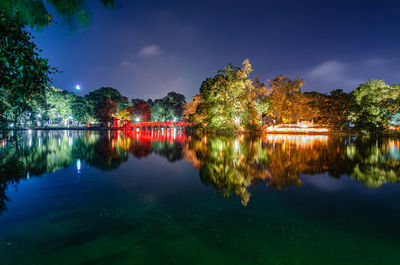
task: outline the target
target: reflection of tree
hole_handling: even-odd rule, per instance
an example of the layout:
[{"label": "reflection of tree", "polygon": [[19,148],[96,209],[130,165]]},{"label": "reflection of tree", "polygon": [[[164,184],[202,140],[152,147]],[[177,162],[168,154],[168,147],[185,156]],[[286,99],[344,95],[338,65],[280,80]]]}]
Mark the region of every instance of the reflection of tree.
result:
[{"label": "reflection of tree", "polygon": [[351,177],[357,179],[357,181],[371,188],[376,188],[387,183],[395,183],[400,181],[400,161],[399,157],[400,151],[400,140],[374,141],[361,139],[348,146],[345,153],[353,166],[351,172]]},{"label": "reflection of tree", "polygon": [[[52,172],[68,167],[74,163],[79,159],[92,166],[104,170],[111,170],[115,169],[128,160],[128,153],[132,153],[135,157],[146,157],[154,150],[155,153],[165,157],[170,161],[175,161],[182,158],[182,146],[181,142],[186,138],[182,135],[178,136],[169,135],[158,135],[154,138],[151,134],[137,135],[125,135],[120,131],[56,131],[36,131],[23,133],[5,134],[0,134],[1,145],[0,148],[0,212],[6,209],[7,198],[5,192],[7,188],[10,184],[17,184],[19,180]],[[178,141],[173,141],[175,136]]]},{"label": "reflection of tree", "polygon": [[22,179],[41,175],[47,173],[56,171],[69,166],[74,163],[77,159],[84,159],[89,164],[102,169],[110,169],[118,167],[126,158],[112,148],[106,138],[94,133],[86,136],[83,131],[33,131],[35,132],[22,134],[15,133],[3,139],[6,143],[3,148],[0,148],[0,211],[6,209],[6,205],[7,198],[5,192],[7,188],[10,184],[17,184]]},{"label": "reflection of tree", "polygon": [[79,159],[94,167],[104,170],[115,169],[128,160],[128,154],[132,153],[135,157],[147,157],[153,152],[173,162],[183,158],[192,162],[194,167],[199,169],[200,178],[206,185],[210,185],[226,197],[240,196],[243,206],[247,204],[251,195],[248,188],[264,180],[267,186],[276,189],[285,189],[289,187],[302,185],[299,174],[315,174],[326,172],[332,177],[338,178],[345,174],[350,176],[368,187],[378,187],[386,183],[400,182],[400,140],[371,141],[371,140],[322,136],[268,135],[260,138],[242,137],[189,137],[187,141],[184,135],[137,133],[139,134],[116,131],[35,131],[30,133],[2,135],[0,150],[0,212],[6,209],[7,198],[5,192],[9,185],[16,184],[22,179],[53,172],[71,165]]},{"label": "reflection of tree", "polygon": [[265,179],[267,186],[277,189],[285,189],[291,186],[301,186],[300,174],[316,174],[326,172],[332,177],[337,178],[344,174],[349,175],[369,187],[377,187],[385,183],[391,183],[400,181],[400,141],[392,141],[386,140],[376,144],[360,140],[352,142],[348,139],[336,137],[304,135],[269,135],[256,139],[237,137],[189,138],[186,144],[184,157],[193,163],[194,167],[199,169],[201,179],[205,184],[213,186],[226,197],[236,195],[240,197],[243,205],[247,204],[250,197],[249,186]]},{"label": "reflection of tree", "polygon": [[113,139],[108,138],[104,135],[96,135],[89,134],[89,136],[77,138],[77,142],[74,146],[73,150],[81,150],[82,152],[75,151],[77,152],[75,153],[80,155],[75,157],[82,159],[88,164],[94,167],[104,170],[112,170],[118,168],[122,163],[127,161],[128,158],[127,153],[122,150],[113,144]]},{"label": "reflection of tree", "polygon": [[147,157],[151,153],[152,149],[151,142],[147,140],[135,139],[136,138],[126,137],[122,137],[118,139],[118,146],[123,150],[126,152],[130,152],[131,153],[137,158]]},{"label": "reflection of tree", "polygon": [[118,146],[126,152],[130,152],[137,158],[147,157],[149,155],[153,152],[159,155],[165,157],[169,161],[173,162],[182,159],[183,155],[183,147],[182,143],[185,139],[185,135],[180,135],[176,139],[170,134],[160,135],[162,134],[137,133],[132,135],[128,134],[118,136]]},{"label": "reflection of tree", "polygon": [[183,155],[183,144],[177,141],[154,141],[151,143],[152,151],[166,158],[168,161],[173,162],[177,161],[182,159]]},{"label": "reflection of tree", "polygon": [[302,181],[298,178],[300,174],[317,174],[323,172],[328,172],[331,177],[338,177],[347,172],[344,154],[344,142],[339,138],[333,138],[328,140],[328,136],[298,135],[275,135],[265,138],[263,146],[266,150],[269,160],[266,166],[268,169],[268,185],[278,189],[283,189],[289,186],[300,186]]},{"label": "reflection of tree", "polygon": [[267,159],[266,155],[262,149],[261,141],[256,141],[246,138],[240,138],[236,139],[224,137],[217,137],[208,139],[205,136],[202,140],[193,138],[188,141],[185,150],[185,159],[192,161],[194,166],[200,170],[200,176],[202,181],[207,185],[211,185],[227,197],[231,197],[234,194],[240,197],[243,205],[248,203],[250,196],[248,189],[250,185],[266,178],[266,170],[264,166]]}]

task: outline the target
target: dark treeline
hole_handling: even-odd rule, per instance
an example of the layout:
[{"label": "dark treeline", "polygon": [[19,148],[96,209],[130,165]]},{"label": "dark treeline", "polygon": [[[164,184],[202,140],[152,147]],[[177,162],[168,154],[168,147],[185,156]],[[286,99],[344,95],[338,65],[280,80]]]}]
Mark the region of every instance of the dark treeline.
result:
[{"label": "dark treeline", "polygon": [[56,88],[52,86],[47,86],[42,93],[34,94],[24,110],[17,114],[13,112],[13,108],[6,109],[0,114],[7,127],[11,123],[17,127],[21,126],[28,127],[37,125],[42,126],[52,125],[67,126],[67,125],[96,124],[100,126],[109,126],[112,121],[116,119],[126,122],[137,121],[145,121],[156,120],[160,121],[173,120],[181,120],[185,101],[184,96],[175,92],[170,92],[164,97],[160,99],[143,101],[142,99],[134,99],[130,101],[115,88],[107,87],[103,87],[93,91],[82,97],[68,91]]},{"label": "dark treeline", "polygon": [[342,89],[335,90],[327,94],[316,92],[308,92],[302,93],[301,89],[304,84],[303,79],[293,79],[281,75],[262,83],[257,76],[254,80],[249,78],[252,69],[249,61],[245,60],[241,68],[228,65],[225,69],[218,71],[216,75],[203,81],[199,93],[194,96],[192,102],[188,102],[185,106],[184,117],[190,123],[192,127],[211,130],[221,130],[244,129],[256,130],[261,129],[262,125],[281,124],[291,124],[305,121],[328,127],[335,131],[353,131],[378,134],[389,131],[400,125],[400,85],[386,85],[383,80],[377,80],[373,79],[346,93]]}]

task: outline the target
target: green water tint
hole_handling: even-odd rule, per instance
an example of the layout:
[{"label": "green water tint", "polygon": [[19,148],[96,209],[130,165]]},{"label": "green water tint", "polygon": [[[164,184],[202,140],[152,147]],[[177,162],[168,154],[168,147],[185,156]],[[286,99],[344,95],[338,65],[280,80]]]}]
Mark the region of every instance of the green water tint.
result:
[{"label": "green water tint", "polygon": [[399,264],[400,228],[399,184],[394,184],[400,180],[400,141],[389,139],[378,141],[359,138],[316,136],[270,135],[257,138],[243,137],[204,137],[129,135],[118,132],[44,131],[9,136],[0,149],[2,215],[0,219],[0,264]]}]

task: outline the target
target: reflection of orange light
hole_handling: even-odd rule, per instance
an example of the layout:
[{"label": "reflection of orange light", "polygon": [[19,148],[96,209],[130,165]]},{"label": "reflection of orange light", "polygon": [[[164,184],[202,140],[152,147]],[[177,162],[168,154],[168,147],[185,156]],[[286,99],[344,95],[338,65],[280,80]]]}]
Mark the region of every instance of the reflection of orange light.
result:
[{"label": "reflection of orange light", "polygon": [[394,148],[400,149],[400,140],[392,140],[389,144],[389,148],[392,149],[396,149]]},{"label": "reflection of orange light", "polygon": [[274,135],[268,134],[270,135],[266,135],[266,138],[267,142],[274,143],[283,144],[283,148],[285,144],[294,145],[301,147],[311,147],[315,144],[319,143],[326,144],[328,140],[328,136],[326,135],[293,135],[287,134],[289,135],[281,134],[272,134]]}]

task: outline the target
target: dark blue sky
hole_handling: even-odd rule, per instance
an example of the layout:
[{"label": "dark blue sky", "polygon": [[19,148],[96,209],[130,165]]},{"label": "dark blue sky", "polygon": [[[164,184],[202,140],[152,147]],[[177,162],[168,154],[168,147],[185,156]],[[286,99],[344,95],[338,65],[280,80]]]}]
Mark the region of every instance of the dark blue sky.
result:
[{"label": "dark blue sky", "polygon": [[56,24],[35,33],[37,45],[44,50],[43,55],[50,58],[50,63],[64,71],[54,77],[54,86],[71,91],[76,83],[82,86],[81,95],[103,86],[113,86],[130,98],[159,98],[172,90],[184,94],[188,100],[197,92],[202,80],[215,74],[216,70],[223,68],[230,62],[238,66],[248,57],[254,69],[253,76],[257,75],[263,80],[282,74],[305,79],[304,91],[314,90],[324,92],[339,88],[348,91],[371,78],[381,78],[390,83],[400,83],[400,1],[394,0],[333,1],[301,0],[237,1],[138,1],[116,0],[116,8],[111,11],[103,8],[94,0],[89,7],[93,20],[89,27],[72,31],[68,25]]}]

